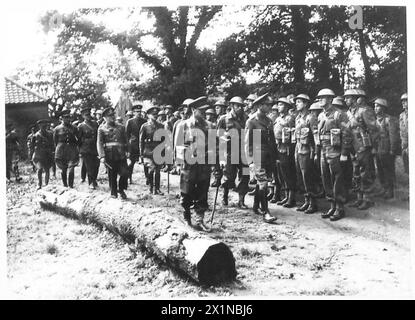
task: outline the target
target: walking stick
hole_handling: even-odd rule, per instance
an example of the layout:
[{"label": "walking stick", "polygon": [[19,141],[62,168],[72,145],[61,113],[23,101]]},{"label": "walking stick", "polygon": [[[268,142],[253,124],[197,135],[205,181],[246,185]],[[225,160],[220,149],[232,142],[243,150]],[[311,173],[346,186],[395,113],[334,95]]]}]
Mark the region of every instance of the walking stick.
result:
[{"label": "walking stick", "polygon": [[216,191],[214,203],[213,210],[210,222],[211,227],[212,226],[214,215],[215,214],[217,201],[218,193],[220,185],[218,185],[216,189]]}]

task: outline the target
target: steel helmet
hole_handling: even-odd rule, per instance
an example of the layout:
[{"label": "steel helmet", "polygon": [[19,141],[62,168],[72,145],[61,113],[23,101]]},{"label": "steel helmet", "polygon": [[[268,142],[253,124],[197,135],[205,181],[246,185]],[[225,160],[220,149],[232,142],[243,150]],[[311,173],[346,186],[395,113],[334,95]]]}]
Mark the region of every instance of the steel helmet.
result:
[{"label": "steel helmet", "polygon": [[317,96],[318,98],[326,96],[328,97],[332,97],[334,98],[336,96],[332,90],[327,88],[323,89],[319,91]]},{"label": "steel helmet", "polygon": [[297,95],[295,98],[294,96],[294,100],[293,98],[294,102],[298,99],[301,99],[309,102],[310,101],[310,97],[308,95],[304,94],[301,94]]},{"label": "steel helmet", "polygon": [[227,105],[225,101],[226,100],[221,99],[217,101],[216,101],[214,105],[215,106],[222,106],[226,107]]},{"label": "steel helmet", "polygon": [[188,98],[184,100],[182,104],[182,106],[184,105],[188,106],[192,104],[194,100],[190,98]]},{"label": "steel helmet", "polygon": [[309,109],[309,110],[313,111],[311,110],[323,110],[323,109],[320,104],[319,102],[314,102]]},{"label": "steel helmet", "polygon": [[386,108],[390,107],[389,106],[387,100],[382,98],[377,98],[374,102],[374,104],[377,104],[382,106]]},{"label": "steel helmet", "polygon": [[341,107],[345,107],[344,101],[342,97],[338,96],[339,97],[335,97],[332,102],[332,105],[340,106]]},{"label": "steel helmet", "polygon": [[247,98],[245,99],[248,100],[255,101],[257,99],[257,95],[255,94],[249,94]]},{"label": "steel helmet", "polygon": [[358,96],[357,90],[355,89],[347,89],[344,93],[343,97],[344,96]]},{"label": "steel helmet", "polygon": [[241,105],[244,105],[245,104],[242,98],[238,96],[236,96],[232,98],[229,102],[229,103],[233,103]]},{"label": "steel helmet", "polygon": [[276,101],[279,102],[283,103],[285,104],[291,108],[294,106],[290,103],[290,102],[287,97],[281,97]]}]

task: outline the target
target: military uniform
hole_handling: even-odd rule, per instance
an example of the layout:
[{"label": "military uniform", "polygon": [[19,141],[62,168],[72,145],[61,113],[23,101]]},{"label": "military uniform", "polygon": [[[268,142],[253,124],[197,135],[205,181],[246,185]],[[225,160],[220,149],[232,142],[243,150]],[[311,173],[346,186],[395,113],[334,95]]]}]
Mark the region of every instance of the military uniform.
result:
[{"label": "military uniform", "polygon": [[327,109],[320,113],[318,120],[318,131],[319,143],[318,147],[321,153],[320,160],[321,175],[326,196],[331,205],[330,210],[321,216],[324,218],[330,218],[332,220],[336,220],[344,216],[344,204],[346,201],[346,191],[344,181],[344,173],[341,166],[340,156],[347,157],[350,152],[352,137],[348,125],[348,116],[343,112],[330,105]]},{"label": "military uniform", "polygon": [[405,173],[409,175],[409,168],[408,139],[408,112],[409,111],[405,110],[399,115],[400,136],[401,142],[402,156],[404,167]]},{"label": "military uniform", "polygon": [[[181,166],[180,180],[181,204],[184,209],[184,217],[190,224],[190,209],[193,205],[196,215],[196,222],[198,226],[203,226],[204,212],[209,209],[207,201],[210,179],[211,168],[208,162],[207,156],[208,152],[208,125],[205,120],[197,121],[193,116],[188,119],[181,121],[176,128],[175,146],[176,150],[176,160]],[[205,149],[204,160],[201,164],[196,160],[191,163],[185,161],[195,155],[186,155],[191,150],[189,146],[193,143],[201,142],[196,139],[197,135],[201,130],[204,134],[204,145]]]},{"label": "military uniform", "polygon": [[357,194],[358,198],[351,206],[356,206],[360,209],[367,209],[371,204],[371,196],[374,192],[374,185],[376,174],[374,164],[374,156],[371,150],[376,147],[378,136],[378,129],[376,125],[376,117],[373,109],[368,106],[356,106],[349,109],[348,115],[350,127],[353,137],[353,175],[355,191]]},{"label": "military uniform", "polygon": [[[99,158],[105,158],[110,186],[111,188],[111,194],[113,197],[117,197],[117,192],[121,194],[124,199],[124,191],[127,187],[128,179],[128,167],[126,159],[126,150],[127,144],[125,131],[125,127],[116,123],[109,125],[111,124],[105,122],[98,127],[97,147]],[[118,189],[117,186],[117,177],[119,174]]]},{"label": "military uniform", "polygon": [[160,141],[154,141],[153,138],[156,131],[160,129],[164,129],[164,126],[160,122],[156,121],[149,120],[141,126],[139,137],[140,154],[143,157],[144,165],[147,169],[147,178],[150,188],[150,193],[158,194],[162,194],[160,191],[160,173],[161,165],[154,161],[153,152],[156,147],[160,144]]},{"label": "military uniform", "polygon": [[[53,135],[54,141],[56,147],[55,152],[55,160],[56,164],[62,171],[61,175],[64,186],[68,186],[73,188],[74,178],[74,167],[79,164],[79,156],[77,134],[77,128],[70,124],[65,124],[63,123],[55,127]],[[67,177],[67,171],[69,168],[69,174]]]},{"label": "military uniform", "polygon": [[381,114],[376,116],[376,124],[379,130],[379,141],[377,146],[376,161],[378,172],[378,176],[384,192],[381,196],[385,198],[392,198],[394,195],[394,181],[395,165],[394,167],[395,157],[399,151],[399,135],[397,122],[389,116],[385,114]]},{"label": "military uniform", "polygon": [[26,144],[27,145],[28,159],[32,165],[33,170],[35,173],[36,167],[32,160],[34,149],[32,142],[33,138],[36,133],[34,130],[33,131],[34,127],[31,127],[31,130],[33,130],[27,137]]},{"label": "military uniform", "polygon": [[[222,185],[224,192],[223,201],[226,206],[228,203],[228,195],[229,189],[236,188],[237,191],[239,195],[239,201],[238,203],[240,207],[245,207],[244,198],[249,189],[248,185],[249,181],[249,175],[244,174],[244,168],[248,169],[247,165],[243,163],[241,153],[245,150],[240,150],[239,158],[236,164],[232,164],[232,154],[231,143],[239,143],[238,144],[238,149],[241,144],[241,139],[245,138],[241,136],[243,133],[243,129],[245,128],[246,120],[245,116],[239,117],[232,111],[227,114],[222,116],[219,120],[217,126],[217,133],[219,140],[222,139],[226,140],[226,147],[223,159],[225,159],[226,163],[223,169],[223,173],[224,181]],[[239,182],[237,188],[234,182],[238,174]],[[232,135],[237,135],[238,139],[236,142],[231,139]]]},{"label": "military uniform", "polygon": [[[31,142],[33,146],[34,150],[32,158],[33,163],[35,164],[38,170],[38,189],[42,188],[42,173],[45,172],[45,185],[48,185],[49,181],[50,173],[50,168],[54,165],[54,160],[53,155],[54,149],[53,132],[46,130],[39,130],[33,137]],[[46,120],[42,121],[38,121],[39,125],[49,122]]]},{"label": "military uniform", "polygon": [[15,178],[17,182],[22,181],[19,173],[18,162],[20,159],[20,149],[19,138],[16,132],[11,131],[6,134],[6,178],[10,181],[10,172],[13,171]]},{"label": "military uniform", "polygon": [[143,124],[146,123],[146,120],[140,117],[135,117],[128,120],[126,124],[126,133],[128,144],[128,149],[129,157],[131,162],[129,168],[129,174],[130,184],[132,181],[132,175],[135,163],[140,160],[139,140],[139,136],[140,130]]},{"label": "military uniform", "polygon": [[99,168],[99,162],[97,148],[97,135],[98,125],[94,120],[88,121],[85,120],[84,122],[80,123],[78,127],[78,131],[79,151],[81,155],[83,164],[85,168],[88,178],[88,182],[91,187],[95,188],[97,185],[96,179],[97,179]]},{"label": "military uniform", "polygon": [[316,211],[317,207],[315,198],[317,197],[316,184],[314,180],[314,163],[313,161],[316,150],[314,138],[314,133],[318,128],[318,120],[314,114],[307,111],[306,112],[298,114],[296,118],[295,133],[296,142],[295,157],[297,168],[300,173],[301,179],[305,192],[304,196],[305,198],[305,202],[303,206],[297,209],[300,211],[304,211],[307,213],[312,213]]},{"label": "military uniform", "polygon": [[[276,154],[277,150],[274,135],[272,122],[267,116],[258,110],[255,115],[248,119],[246,123],[245,150],[248,159],[253,156],[253,161],[250,165],[256,180],[256,185],[254,195],[254,203],[253,208],[255,213],[264,215],[264,220],[267,222],[273,222],[276,218],[269,215],[267,194],[268,184],[272,179],[272,169],[276,159]],[[256,130],[260,130],[260,144],[254,142],[254,133]],[[255,103],[263,101],[265,94],[253,102]],[[255,160],[255,154],[260,155],[260,161]],[[262,212],[258,212],[258,207],[261,206]]]},{"label": "military uniform", "polygon": [[273,124],[273,128],[277,146],[277,162],[280,167],[280,171],[282,179],[282,183],[286,186],[287,191],[286,198],[276,203],[287,207],[291,207],[295,206],[296,178],[295,155],[295,137],[294,133],[295,127],[295,117],[289,114],[280,114]]}]

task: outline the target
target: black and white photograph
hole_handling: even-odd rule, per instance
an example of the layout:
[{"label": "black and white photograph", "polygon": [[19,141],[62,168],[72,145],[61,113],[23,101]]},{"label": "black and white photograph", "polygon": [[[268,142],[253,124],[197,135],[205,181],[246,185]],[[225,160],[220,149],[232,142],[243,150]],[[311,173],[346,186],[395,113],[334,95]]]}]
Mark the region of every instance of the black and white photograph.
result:
[{"label": "black and white photograph", "polygon": [[[3,298],[16,300],[194,300],[307,299],[414,299],[413,253],[411,249],[410,190],[410,122],[408,103],[411,58],[409,1],[396,1],[377,5],[343,2],[300,3],[256,2],[183,3],[93,0],[55,3],[38,1],[9,3],[2,12],[3,36],[1,77],[4,133],[2,168],[3,204],[0,241],[4,247]],[[204,310],[204,314],[240,315],[254,312],[247,304]],[[167,306],[158,314],[196,317],[197,310]]]}]

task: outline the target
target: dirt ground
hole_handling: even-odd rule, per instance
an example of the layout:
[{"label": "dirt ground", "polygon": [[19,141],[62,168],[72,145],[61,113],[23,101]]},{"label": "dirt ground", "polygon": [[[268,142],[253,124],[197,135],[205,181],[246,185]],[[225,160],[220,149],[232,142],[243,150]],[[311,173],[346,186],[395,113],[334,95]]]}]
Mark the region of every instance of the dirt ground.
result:
[{"label": "dirt ground", "polygon": [[[7,184],[8,252],[8,274],[10,295],[15,298],[26,299],[135,299],[152,297],[165,298],[184,298],[237,296],[241,298],[303,295],[407,298],[412,297],[411,284],[409,213],[409,203],[401,198],[408,198],[408,185],[398,163],[398,177],[397,200],[377,199],[376,206],[364,212],[347,208],[347,218],[334,222],[321,219],[319,214],[308,215],[270,204],[271,213],[279,218],[275,224],[266,224],[250,210],[241,210],[236,207],[237,196],[231,193],[229,208],[225,208],[219,203],[211,236],[227,244],[234,254],[238,274],[236,282],[218,287],[204,287],[196,284],[155,261],[150,254],[133,249],[120,238],[101,228],[66,218],[55,213],[41,210],[35,201],[36,176],[27,165],[22,168],[24,181],[18,185],[14,182]],[[167,214],[182,216],[178,200],[178,176],[170,176],[170,195],[166,197],[147,195],[141,168],[136,167],[133,182],[127,191],[128,201],[136,201],[140,206],[164,207]],[[100,168],[99,192],[108,192],[108,185],[103,168]],[[91,193],[86,183],[80,184],[80,171],[77,167],[75,183],[78,190]],[[162,174],[162,191],[167,192],[166,174]],[[213,207],[214,189],[210,189],[210,203]],[[323,198],[319,202],[321,209],[326,209],[327,205]],[[247,196],[247,204],[252,207],[252,197]],[[52,178],[52,184],[61,182]]]}]

